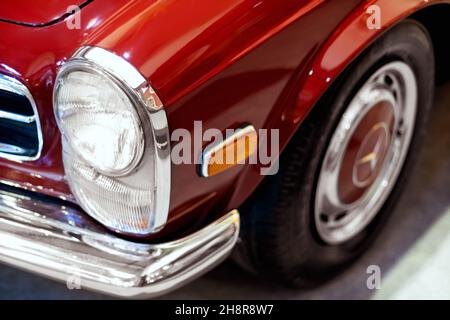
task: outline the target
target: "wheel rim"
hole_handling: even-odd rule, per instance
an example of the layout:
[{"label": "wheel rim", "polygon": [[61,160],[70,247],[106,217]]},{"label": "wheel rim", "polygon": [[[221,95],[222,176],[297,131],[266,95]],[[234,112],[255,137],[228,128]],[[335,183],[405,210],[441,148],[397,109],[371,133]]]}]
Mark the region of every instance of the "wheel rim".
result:
[{"label": "wheel rim", "polygon": [[323,241],[332,246],[344,243],[357,235],[368,226],[380,210],[394,187],[407,155],[413,134],[417,110],[417,82],[411,67],[404,62],[396,61],[385,65],[373,74],[355,95],[341,119],[332,137],[324,158],[318,181],[315,198],[314,216],[316,228]]}]

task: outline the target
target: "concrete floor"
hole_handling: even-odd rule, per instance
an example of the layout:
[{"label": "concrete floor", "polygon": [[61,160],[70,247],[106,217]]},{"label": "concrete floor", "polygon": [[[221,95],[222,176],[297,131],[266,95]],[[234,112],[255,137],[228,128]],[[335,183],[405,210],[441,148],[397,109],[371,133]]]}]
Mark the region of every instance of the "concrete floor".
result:
[{"label": "concrete floor", "polygon": [[[289,290],[260,280],[246,274],[230,262],[226,262],[198,280],[162,298],[167,299],[409,299],[450,299],[450,124],[450,83],[438,88],[436,103],[429,126],[429,135],[417,166],[396,211],[388,222],[381,235],[367,253],[341,275],[322,287],[311,290]],[[65,285],[61,284],[5,266],[0,266],[0,298],[7,299],[101,299],[106,297],[101,295],[81,290],[68,290]],[[381,290],[370,291],[366,285],[367,277],[366,270],[369,265],[378,265],[381,269]]]}]

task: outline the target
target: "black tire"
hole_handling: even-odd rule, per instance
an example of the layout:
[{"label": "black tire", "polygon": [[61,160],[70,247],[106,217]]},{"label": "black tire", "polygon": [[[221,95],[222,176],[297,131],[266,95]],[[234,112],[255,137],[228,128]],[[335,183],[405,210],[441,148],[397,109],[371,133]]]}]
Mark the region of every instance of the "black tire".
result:
[{"label": "black tire", "polygon": [[[332,88],[321,100],[302,125],[280,158],[280,169],[277,175],[267,177],[252,197],[241,209],[242,217],[241,240],[235,256],[241,264],[267,278],[282,281],[291,286],[307,286],[316,285],[328,279],[364,252],[374,237],[387,216],[393,211],[419,148],[424,127],[434,95],[434,55],[430,38],[425,28],[414,20],[406,20],[395,26],[373,44],[337,79]],[[314,221],[313,210],[316,185],[323,158],[334,129],[352,97],[373,72],[385,64],[394,60],[401,60],[411,66],[417,78],[418,84],[418,112],[413,136],[408,156],[396,185],[383,207],[369,225],[355,237],[344,243],[332,246],[324,243],[318,236]]]}]

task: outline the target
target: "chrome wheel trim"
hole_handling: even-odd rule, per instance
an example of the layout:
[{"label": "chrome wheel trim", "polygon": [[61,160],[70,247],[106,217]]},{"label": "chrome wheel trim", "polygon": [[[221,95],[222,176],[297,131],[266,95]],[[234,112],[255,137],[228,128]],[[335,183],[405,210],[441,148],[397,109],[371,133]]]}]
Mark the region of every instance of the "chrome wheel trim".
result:
[{"label": "chrome wheel trim", "polygon": [[[315,197],[314,210],[315,225],[320,238],[329,245],[339,245],[353,238],[368,226],[380,210],[390,194],[397,180],[407,156],[415,125],[418,101],[417,92],[417,81],[413,71],[409,65],[400,61],[395,61],[384,65],[370,77],[353,98],[334,132],[324,158],[319,176]],[[345,204],[339,199],[338,188],[338,181],[342,163],[349,142],[358,125],[370,109],[381,101],[387,101],[394,107],[395,123],[388,151],[381,170],[376,179],[364,195],[358,200],[350,204]]]}]

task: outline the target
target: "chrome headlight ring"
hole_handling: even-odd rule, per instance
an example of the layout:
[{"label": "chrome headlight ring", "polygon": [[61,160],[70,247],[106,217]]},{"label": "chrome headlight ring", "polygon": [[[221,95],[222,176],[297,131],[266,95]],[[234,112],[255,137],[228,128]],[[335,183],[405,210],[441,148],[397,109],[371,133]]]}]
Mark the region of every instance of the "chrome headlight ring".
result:
[{"label": "chrome headlight ring", "polygon": [[[126,60],[104,49],[97,47],[81,47],[60,70],[56,79],[53,97],[55,116],[62,135],[64,165],[68,182],[75,197],[85,211],[106,226],[119,232],[142,235],[153,233],[161,229],[167,221],[169,207],[171,172],[169,131],[166,114],[160,99],[154,90],[142,75]],[[136,138],[136,153],[129,165],[116,172],[111,172],[99,170],[76,152],[76,147],[67,134],[65,125],[60,118],[60,99],[59,94],[66,78],[71,74],[76,78],[76,72],[97,76],[109,83],[111,87],[115,87],[128,98],[134,108],[128,115],[135,112],[137,121],[139,127],[132,136]],[[140,208],[133,200],[146,202]],[[95,107],[106,109],[100,102]],[[93,112],[93,118],[99,113]],[[75,107],[71,112],[76,113]],[[70,97],[76,100],[76,96]]]}]

